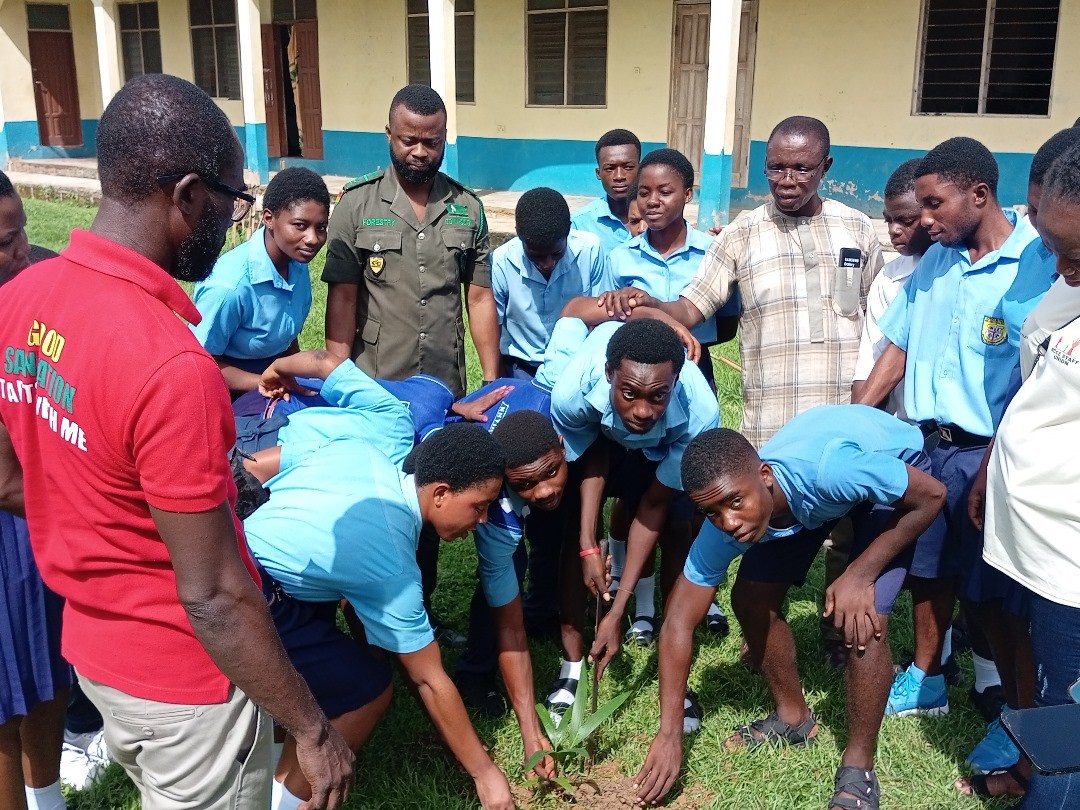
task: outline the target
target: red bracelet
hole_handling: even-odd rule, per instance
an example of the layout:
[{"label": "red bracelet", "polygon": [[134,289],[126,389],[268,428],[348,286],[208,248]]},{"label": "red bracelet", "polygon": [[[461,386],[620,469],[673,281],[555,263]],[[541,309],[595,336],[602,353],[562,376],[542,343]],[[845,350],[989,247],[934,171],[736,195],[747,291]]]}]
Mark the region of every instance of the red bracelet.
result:
[{"label": "red bracelet", "polygon": [[583,558],[587,556],[595,554],[598,555],[601,553],[599,547],[593,547],[579,551],[579,556]]}]

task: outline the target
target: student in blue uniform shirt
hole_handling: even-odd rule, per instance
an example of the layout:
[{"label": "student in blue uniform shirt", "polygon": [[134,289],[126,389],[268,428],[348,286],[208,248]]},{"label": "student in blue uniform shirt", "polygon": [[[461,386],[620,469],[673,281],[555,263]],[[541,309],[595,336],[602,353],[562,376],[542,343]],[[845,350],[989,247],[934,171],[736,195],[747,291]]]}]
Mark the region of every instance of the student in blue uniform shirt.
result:
[{"label": "student in blue uniform shirt", "polygon": [[635,780],[644,803],[656,803],[671,789],[681,766],[681,706],[692,659],[692,635],[732,562],[744,554],[732,593],[732,603],[744,631],[753,662],[761,668],[776,703],[776,711],[737,730],[727,745],[755,748],[768,743],[813,744],[818,730],[816,718],[806,703],[797,671],[794,638],[783,616],[784,598],[792,585],[802,583],[823,541],[839,519],[851,513],[859,526],[849,567],[826,592],[826,610],[852,650],[845,673],[848,736],[830,807],[876,810],[881,795],[874,769],[876,740],[892,676],[892,659],[887,639],[888,617],[905,576],[911,545],[935,518],[945,500],[945,487],[929,475],[921,431],[882,411],[862,406],[818,406],[791,419],[758,453],[742,435],[726,429],[711,430],[693,439],[682,460],[683,482],[692,501],[707,516],[670,598],[659,644],[661,727]]},{"label": "student in blue uniform shirt", "polygon": [[492,257],[492,287],[501,329],[500,348],[505,376],[531,379],[540,364],[554,325],[567,302],[581,295],[598,295],[606,290],[607,264],[598,236],[572,229],[569,209],[563,196],[553,189],[541,187],[526,191],[518,201],[515,211],[516,236],[495,250]]},{"label": "student in blue uniform shirt", "polygon": [[220,257],[209,277],[195,285],[194,300],[203,320],[192,328],[204,348],[216,359],[234,397],[256,388],[260,373],[278,356],[299,350],[297,341],[313,301],[308,265],[326,242],[330,202],[328,190],[320,176],[308,169],[292,167],[279,172],[268,185],[263,200],[262,226],[245,242]]},{"label": "student in blue uniform shirt", "polygon": [[[319,407],[296,412],[280,431],[277,470],[265,484],[271,497],[244,522],[249,545],[263,573],[263,586],[286,651],[330,719],[355,750],[364,744],[390,700],[390,670],[371,648],[378,647],[396,655],[443,738],[475,782],[483,807],[513,807],[507,780],[490,759],[473,730],[458,693],[442,667],[441,656],[424,607],[420,573],[415,555],[421,529],[428,526],[448,541],[465,536],[481,522],[503,484],[504,454],[487,432],[474,424],[444,427],[412,452],[414,427],[404,405],[345,360],[327,376],[322,395],[330,402],[350,400],[338,396],[353,382],[351,414],[358,420],[369,420],[362,437],[328,437],[316,423]],[[273,810],[292,810],[308,795],[292,742],[287,740],[277,772]],[[363,639],[351,639],[336,628],[337,604],[345,598],[363,624]],[[538,729],[530,743],[537,750],[547,745]]]},{"label": "student in blue uniform shirt", "polygon": [[596,143],[595,150],[597,164],[596,175],[602,185],[604,195],[576,211],[572,220],[574,229],[595,234],[599,237],[604,250],[609,252],[632,237],[628,229],[629,209],[629,193],[637,177],[639,163],[641,156],[641,144],[636,135],[626,129],[615,129],[605,133]]},{"label": "student in blue uniform shirt", "polygon": [[[1000,207],[997,197],[998,166],[991,152],[971,138],[951,138],[929,151],[916,169],[916,189],[924,222],[935,242],[878,324],[889,343],[855,400],[877,406],[903,378],[905,413],[939,441],[930,454],[934,476],[948,487],[948,502],[943,513],[918,540],[908,582],[913,595],[916,643],[914,662],[895,679],[886,714],[894,715],[947,713],[948,699],[940,663],[943,637],[950,621],[957,592],[956,579],[969,623],[978,623],[993,648],[995,623],[983,621],[983,607],[1006,595],[1007,582],[982,562],[982,535],[968,516],[967,499],[986,449],[1004,411],[1012,370],[1018,363],[1022,322],[1054,281],[1051,271],[1021,273],[1020,257],[1037,235],[1032,225]],[[996,677],[991,660],[976,660],[976,687],[982,687],[987,669]]]},{"label": "student in blue uniform shirt", "polygon": [[[622,498],[632,521],[628,534],[627,561],[610,611],[602,621],[590,653],[602,670],[618,650],[625,607],[644,565],[660,538],[664,550],[662,579],[666,587],[675,580],[689,546],[690,505],[681,492],[680,461],[691,438],[719,424],[717,399],[696,365],[686,362],[683,342],[675,329],[660,321],[645,317],[628,323],[606,322],[589,333],[583,321],[566,317],[558,323],[549,346],[547,363],[555,363],[560,369],[552,393],[552,420],[564,440],[569,461],[577,461],[581,497],[579,544],[565,543],[562,632],[565,657],[559,677],[546,701],[556,711],[571,705],[584,651],[582,631],[584,593],[574,583],[573,569],[580,564],[587,589],[611,599],[596,536],[596,528],[605,494]],[[697,347],[688,332],[683,336]],[[560,355],[573,359],[560,363]]]}]

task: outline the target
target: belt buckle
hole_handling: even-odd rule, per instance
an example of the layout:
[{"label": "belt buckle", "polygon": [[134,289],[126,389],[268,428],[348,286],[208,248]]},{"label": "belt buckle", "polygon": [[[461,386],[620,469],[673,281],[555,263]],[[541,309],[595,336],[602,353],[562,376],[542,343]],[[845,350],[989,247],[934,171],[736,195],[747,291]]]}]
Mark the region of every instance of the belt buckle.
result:
[{"label": "belt buckle", "polygon": [[939,426],[938,429],[939,434],[943,440],[952,443],[953,439],[952,433],[950,428],[946,426]]}]

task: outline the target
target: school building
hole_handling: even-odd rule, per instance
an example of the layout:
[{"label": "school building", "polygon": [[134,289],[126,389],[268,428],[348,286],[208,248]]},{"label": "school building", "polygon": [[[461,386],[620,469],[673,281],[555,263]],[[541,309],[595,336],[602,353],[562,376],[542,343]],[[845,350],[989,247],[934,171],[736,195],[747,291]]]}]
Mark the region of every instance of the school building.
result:
[{"label": "school building", "polygon": [[410,81],[431,83],[449,102],[447,171],[476,188],[517,190],[548,184],[567,194],[599,194],[592,144],[607,128],[624,127],[638,133],[646,150],[668,144],[685,152],[699,169],[701,222],[726,222],[732,210],[754,206],[768,194],[763,170],[766,139],[774,124],[791,113],[817,116],[831,127],[835,164],[826,181],[827,194],[879,216],[884,180],[897,164],[956,134],[979,138],[997,154],[1003,172],[1000,193],[1004,204],[1024,202],[1029,158],[1045,138],[1080,117],[1080,0],[548,0],[53,0],[0,0],[0,166],[10,158],[93,157],[95,125],[105,104],[127,78],[160,70],[192,80],[215,98],[237,129],[254,180],[287,165],[306,165],[324,174],[359,176],[389,163],[383,130],[392,93]]}]

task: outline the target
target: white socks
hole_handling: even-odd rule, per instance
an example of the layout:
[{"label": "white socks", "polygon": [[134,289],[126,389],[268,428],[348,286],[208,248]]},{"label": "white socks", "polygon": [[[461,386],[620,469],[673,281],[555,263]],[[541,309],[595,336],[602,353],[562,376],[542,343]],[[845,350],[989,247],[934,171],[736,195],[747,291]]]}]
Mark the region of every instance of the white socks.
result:
[{"label": "white socks", "polygon": [[1000,686],[1001,682],[999,674],[993,661],[982,657],[973,653],[972,657],[975,679],[975,690],[980,693],[993,686]]},{"label": "white socks", "polygon": [[944,666],[952,654],[953,629],[952,629],[951,625],[944,635],[943,646],[940,661],[941,665]]},{"label": "white socks", "polygon": [[611,567],[611,575],[613,580],[620,579],[625,566],[626,554],[626,541],[613,538],[609,535],[608,540],[608,552],[612,558]]},{"label": "white socks", "polygon": [[684,697],[683,735],[687,735],[697,733],[700,729],[701,721],[695,708],[689,690]]},{"label": "white socks", "polygon": [[724,615],[716,603],[712,602],[709,607],[707,614],[707,618]]},{"label": "white socks", "polygon": [[289,792],[283,783],[274,779],[272,787],[271,806],[271,810],[298,810],[304,801]]},{"label": "white socks", "polygon": [[[566,679],[575,681],[579,681],[581,677],[583,664],[584,659],[572,662],[564,659],[561,665],[559,675],[559,680]],[[557,704],[572,705],[575,699],[575,695],[573,691],[565,688],[561,688],[550,693],[547,697],[547,704]]]},{"label": "white socks", "polygon": [[66,810],[66,804],[62,795],[60,780],[44,788],[25,787],[25,797],[28,810]]}]

